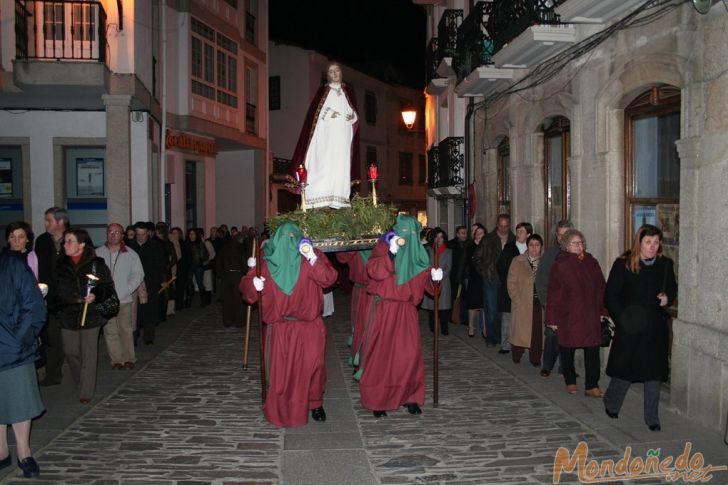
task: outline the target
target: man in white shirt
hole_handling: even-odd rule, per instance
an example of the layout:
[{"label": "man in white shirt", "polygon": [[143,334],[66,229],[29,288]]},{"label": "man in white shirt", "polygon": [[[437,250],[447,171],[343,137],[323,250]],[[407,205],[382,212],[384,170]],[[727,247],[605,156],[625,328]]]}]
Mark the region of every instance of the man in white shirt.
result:
[{"label": "man in white shirt", "polygon": [[114,318],[110,319],[104,328],[104,335],[112,366],[115,369],[133,369],[136,361],[133,334],[135,325],[132,319],[132,294],[144,280],[144,271],[138,254],[123,243],[124,229],[120,224],[112,223],[107,227],[107,240],[105,244],[96,249],[97,256],[103,258],[106,264],[110,269],[120,303],[120,309],[118,315]]}]

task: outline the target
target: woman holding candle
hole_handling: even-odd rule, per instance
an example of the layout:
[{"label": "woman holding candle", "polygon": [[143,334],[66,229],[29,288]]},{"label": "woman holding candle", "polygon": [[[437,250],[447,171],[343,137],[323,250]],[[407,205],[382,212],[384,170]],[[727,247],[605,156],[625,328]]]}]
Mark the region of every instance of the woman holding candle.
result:
[{"label": "woman holding candle", "polygon": [[62,330],[63,347],[74,381],[80,389],[80,403],[89,404],[95,391],[99,328],[107,322],[97,311],[94,302],[104,300],[113,290],[113,282],[110,271],[103,259],[96,256],[90,236],[84,229],[72,228],[64,233],[64,243],[65,254],[59,261],[56,269],[54,289],[49,298],[49,308],[58,314]]}]

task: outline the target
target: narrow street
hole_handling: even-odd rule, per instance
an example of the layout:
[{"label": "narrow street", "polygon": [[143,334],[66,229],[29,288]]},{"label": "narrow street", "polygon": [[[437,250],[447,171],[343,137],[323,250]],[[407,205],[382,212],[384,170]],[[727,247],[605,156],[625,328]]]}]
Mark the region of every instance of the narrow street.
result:
[{"label": "narrow street", "polygon": [[[618,421],[607,418],[600,400],[566,394],[560,375],[542,378],[526,360],[517,366],[477,338],[468,339],[464,328],[451,328],[450,335],[441,339],[440,400],[438,409],[432,408],[431,337],[422,311],[428,398],[421,416],[411,416],[403,409],[378,420],[360,406],[357,388],[348,365],[348,296],[337,291],[335,316],[326,319],[330,340],[327,349],[328,386],[324,404],[329,418],[325,423],[312,422],[300,429],[280,430],[264,421],[260,408],[257,338],[252,339],[249,369],[241,368],[243,329],[224,329],[219,321],[219,305],[183,312],[161,325],[156,346],[140,348],[140,364],[134,372],[110,371],[104,350],[99,357],[99,391],[90,408],[77,403],[71,382],[42,390],[48,413],[33,423],[33,452],[41,467],[40,483],[156,484],[251,483],[317,484],[422,483],[551,483],[555,450],[564,445],[572,451],[579,441],[587,441],[591,458],[622,458],[626,444],[634,447],[633,456],[645,456],[648,449],[660,448],[660,457],[680,455],[687,440],[705,455],[705,464],[728,464],[728,448],[718,433],[702,429],[669,411],[663,402],[661,417],[663,431],[653,434],[642,422],[641,388],[629,394]],[[13,465],[0,474],[0,484],[27,484]],[[728,483],[728,472],[716,472],[712,484]],[[574,474],[563,474],[562,482],[578,482]],[[603,378],[599,383],[604,390],[609,379]],[[652,479],[638,483],[663,483]]]}]

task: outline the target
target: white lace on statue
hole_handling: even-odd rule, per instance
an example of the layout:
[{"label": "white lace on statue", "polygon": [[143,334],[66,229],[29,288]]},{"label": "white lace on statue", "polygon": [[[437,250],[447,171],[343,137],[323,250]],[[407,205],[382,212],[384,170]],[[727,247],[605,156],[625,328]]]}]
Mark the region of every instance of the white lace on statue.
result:
[{"label": "white lace on statue", "polygon": [[306,190],[306,203],[309,208],[330,207],[335,208],[348,207],[351,187],[351,149],[357,115],[348,101],[341,84],[342,76],[340,66],[333,64],[328,67],[329,90],[315,122],[316,126],[304,160],[308,175],[308,184]]}]

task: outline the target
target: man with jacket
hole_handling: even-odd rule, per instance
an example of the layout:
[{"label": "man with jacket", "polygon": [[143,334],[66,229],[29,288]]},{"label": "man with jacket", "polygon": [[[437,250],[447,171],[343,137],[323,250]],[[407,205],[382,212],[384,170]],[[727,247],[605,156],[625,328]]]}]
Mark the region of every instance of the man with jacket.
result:
[{"label": "man with jacket", "polygon": [[[472,242],[468,237],[468,232],[466,226],[458,226],[455,231],[455,237],[448,242],[447,246],[452,252],[452,270],[450,274],[451,288],[451,301],[455,302],[456,298],[463,295],[465,287],[464,283],[465,275],[467,246]],[[460,306],[461,311],[459,315],[451,315],[451,321],[461,323],[467,319],[467,310],[466,305],[462,304]]]},{"label": "man with jacket", "polygon": [[[48,285],[50,292],[52,288],[55,270],[59,258],[64,255],[63,242],[63,236],[66,229],[70,226],[70,222],[67,211],[59,207],[51,207],[45,211],[45,217],[44,221],[46,232],[36,239],[34,250],[38,259],[38,282]],[[41,335],[42,345],[41,352],[45,359],[45,378],[38,383],[43,386],[59,385],[62,381],[62,369],[65,358],[62,345],[61,328],[56,315],[49,312],[47,323]]]},{"label": "man with jacket", "polygon": [[164,280],[167,267],[167,257],[164,249],[159,241],[155,238],[150,236],[146,223],[138,221],[135,225],[135,240],[129,245],[139,256],[144,272],[144,281],[148,297],[147,303],[139,304],[137,317],[138,323],[137,333],[143,333],[144,344],[150,345],[154,343],[156,325],[160,322],[160,300],[159,291]]},{"label": "man with jacket", "polygon": [[485,237],[485,254],[482,262],[483,270],[483,299],[485,319],[485,337],[487,347],[494,347],[501,342],[500,314],[498,308],[499,292],[505,291],[501,284],[497,269],[498,260],[504,247],[515,240],[515,235],[511,229],[511,219],[509,214],[500,214],[497,218],[496,228]]},{"label": "man with jacket", "polygon": [[140,259],[137,253],[127,247],[123,241],[124,229],[120,224],[112,223],[107,227],[107,239],[105,244],[96,249],[96,255],[102,258],[110,269],[120,304],[119,312],[117,316],[109,320],[104,328],[104,336],[111,363],[113,369],[133,369],[136,361],[133,338],[134,324],[132,317],[132,294],[139,286],[144,279],[144,273]]}]

